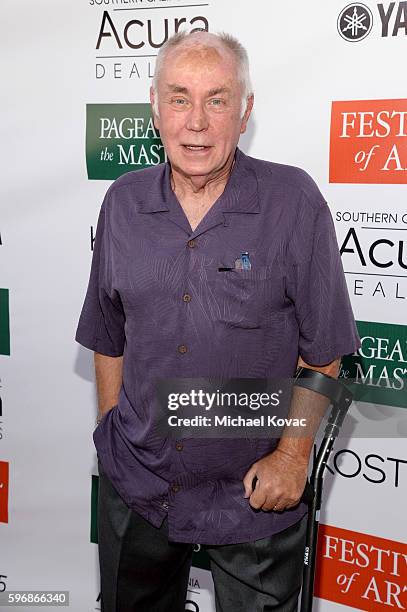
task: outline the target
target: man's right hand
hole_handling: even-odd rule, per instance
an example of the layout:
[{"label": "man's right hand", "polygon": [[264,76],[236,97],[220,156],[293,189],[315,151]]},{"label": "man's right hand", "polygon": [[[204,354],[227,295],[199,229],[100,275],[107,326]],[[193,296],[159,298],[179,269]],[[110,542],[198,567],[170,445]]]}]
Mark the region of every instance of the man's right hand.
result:
[{"label": "man's right hand", "polygon": [[98,418],[99,420],[114,406],[118,404],[119,395],[122,383],[122,378],[123,356],[113,357],[94,352],[94,359],[95,369],[98,403]]}]

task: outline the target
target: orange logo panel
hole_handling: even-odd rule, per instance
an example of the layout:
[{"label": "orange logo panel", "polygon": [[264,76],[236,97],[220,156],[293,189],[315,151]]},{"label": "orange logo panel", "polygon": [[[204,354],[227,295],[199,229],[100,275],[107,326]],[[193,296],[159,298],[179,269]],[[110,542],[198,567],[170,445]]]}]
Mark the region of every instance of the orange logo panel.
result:
[{"label": "orange logo panel", "polygon": [[318,558],[314,592],[315,596],[358,609],[373,612],[387,610],[407,610],[407,544],[327,525],[321,525],[318,537]]},{"label": "orange logo panel", "polygon": [[8,523],[8,496],[9,474],[8,463],[0,460],[0,522]]},{"label": "orange logo panel", "polygon": [[407,99],[395,99],[392,100],[342,101],[332,103],[330,142],[330,175],[329,179],[331,183],[391,183],[398,184],[407,183]]}]

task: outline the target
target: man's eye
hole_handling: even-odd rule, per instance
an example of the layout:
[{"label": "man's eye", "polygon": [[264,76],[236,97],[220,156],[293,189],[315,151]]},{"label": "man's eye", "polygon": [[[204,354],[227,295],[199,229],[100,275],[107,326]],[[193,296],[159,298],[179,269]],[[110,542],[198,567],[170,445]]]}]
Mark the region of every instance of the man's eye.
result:
[{"label": "man's eye", "polygon": [[177,105],[184,105],[186,102],[186,100],[181,98],[175,98],[177,99],[173,99],[173,103],[175,103]]},{"label": "man's eye", "polygon": [[221,99],[212,99],[211,101],[210,99],[210,104],[214,106],[222,106],[224,103],[225,102]]}]

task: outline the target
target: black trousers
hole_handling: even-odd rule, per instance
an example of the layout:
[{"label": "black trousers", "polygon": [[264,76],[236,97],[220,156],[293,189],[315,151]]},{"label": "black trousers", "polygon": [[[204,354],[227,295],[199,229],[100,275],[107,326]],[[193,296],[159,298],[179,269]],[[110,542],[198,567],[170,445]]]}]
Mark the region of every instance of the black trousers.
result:
[{"label": "black trousers", "polygon": [[[125,504],[103,472],[99,471],[98,528],[101,586],[101,612],[185,612],[185,603],[193,548],[192,544],[168,542],[168,524],[166,518],[160,528],[156,528]],[[301,583],[306,527],[306,516],[296,524],[270,537],[240,544],[204,546],[209,555],[215,590],[216,612],[296,612]]]}]

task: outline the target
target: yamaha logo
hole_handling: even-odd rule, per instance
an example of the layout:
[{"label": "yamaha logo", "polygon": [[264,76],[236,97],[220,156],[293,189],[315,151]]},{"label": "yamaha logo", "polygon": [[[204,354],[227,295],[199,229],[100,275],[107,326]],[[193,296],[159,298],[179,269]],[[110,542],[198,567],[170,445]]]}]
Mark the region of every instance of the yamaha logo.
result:
[{"label": "yamaha logo", "polygon": [[367,37],[372,29],[373,21],[373,16],[371,10],[366,5],[359,3],[353,3],[344,8],[339,15],[337,24],[339,33],[344,40],[352,42],[360,41]]}]

